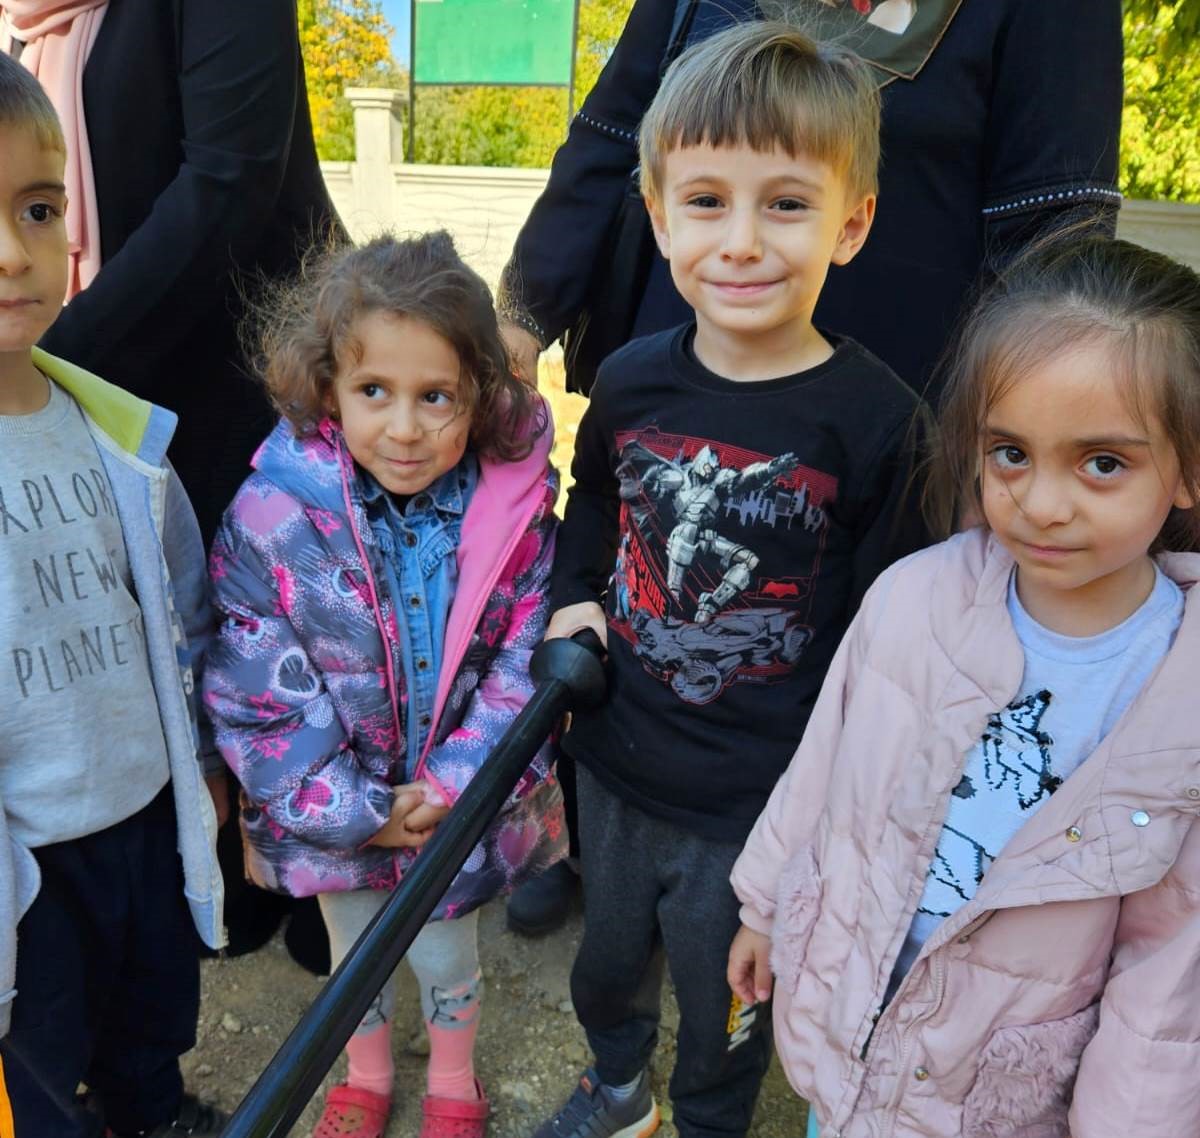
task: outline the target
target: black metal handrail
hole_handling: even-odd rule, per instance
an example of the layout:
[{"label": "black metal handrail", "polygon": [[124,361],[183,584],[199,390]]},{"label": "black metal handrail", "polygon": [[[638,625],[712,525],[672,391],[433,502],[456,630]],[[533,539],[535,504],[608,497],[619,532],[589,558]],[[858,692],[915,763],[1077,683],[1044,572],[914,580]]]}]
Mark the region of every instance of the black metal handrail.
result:
[{"label": "black metal handrail", "polygon": [[382,986],[407,951],[487,827],[491,824],[555,723],[566,710],[595,705],[603,700],[606,688],[600,640],[588,629],[571,638],[545,641],[532,656],[531,673],[537,684],[534,694],[476,774],[383,907],[372,920],[241,1103],[223,1132],[223,1138],[280,1138],[288,1134]]}]

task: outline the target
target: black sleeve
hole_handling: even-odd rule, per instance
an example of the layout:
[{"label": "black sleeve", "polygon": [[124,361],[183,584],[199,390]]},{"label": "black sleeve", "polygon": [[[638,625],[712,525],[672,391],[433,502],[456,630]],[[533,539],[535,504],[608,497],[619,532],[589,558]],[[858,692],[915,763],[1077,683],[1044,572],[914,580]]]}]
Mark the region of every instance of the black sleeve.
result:
[{"label": "black sleeve", "polygon": [[[299,86],[296,15],[294,0],[183,0],[181,7],[179,78],[184,130],[178,174],[155,202],[147,219],[103,266],[94,282],[70,302],[43,341],[49,351],[131,382],[127,386],[142,387],[152,374],[147,359],[169,368],[172,351],[227,295],[231,265],[251,258],[278,199],[288,159]],[[136,362],[123,368],[124,357]]]},{"label": "black sleeve", "polygon": [[1001,261],[1080,206],[1114,230],[1120,198],[1116,188],[1123,89],[1123,41],[1121,0],[1014,0],[995,47],[995,79],[986,129],[984,214],[990,252]]},{"label": "black sleeve", "polygon": [[852,615],[857,611],[864,595],[881,572],[896,561],[931,544],[932,538],[922,514],[922,466],[932,422],[927,410],[922,404],[895,427],[866,465],[864,483],[859,494],[861,505],[857,527],[852,586],[848,612]]},{"label": "black sleeve", "polygon": [[567,605],[588,601],[602,604],[615,559],[619,513],[618,483],[612,469],[605,409],[609,402],[602,369],[578,428],[571,470],[573,483],[568,493],[563,522],[558,529],[554,565],[551,580],[551,612]]},{"label": "black sleeve", "polygon": [[594,268],[603,254],[605,238],[618,209],[631,171],[637,165],[637,131],[642,117],[658,88],[660,66],[670,39],[675,6],[672,0],[636,0],[615,50],[570,127],[568,137],[553,159],[549,180],[518,235],[511,258],[502,275],[502,307],[519,307],[540,327],[544,346],[559,337],[572,323],[582,308]]}]

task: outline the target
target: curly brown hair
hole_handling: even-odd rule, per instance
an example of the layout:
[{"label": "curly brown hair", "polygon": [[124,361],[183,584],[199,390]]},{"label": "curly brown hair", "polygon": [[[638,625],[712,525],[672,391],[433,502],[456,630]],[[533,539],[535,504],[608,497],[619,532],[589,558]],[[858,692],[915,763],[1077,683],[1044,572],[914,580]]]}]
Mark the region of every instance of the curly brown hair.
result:
[{"label": "curly brown hair", "polygon": [[403,240],[387,234],[358,247],[336,246],[316,251],[306,259],[298,280],[270,289],[256,309],[257,370],[276,408],[300,434],[310,434],[328,413],[335,376],[362,351],[355,332],[360,319],[374,312],[421,320],[453,346],[461,365],[459,396],[470,419],[470,444],[477,453],[508,462],[525,458],[549,423],[545,407],[535,390],[515,376],[500,332],[491,294],[484,280],[461,259],[448,232],[437,231]]}]

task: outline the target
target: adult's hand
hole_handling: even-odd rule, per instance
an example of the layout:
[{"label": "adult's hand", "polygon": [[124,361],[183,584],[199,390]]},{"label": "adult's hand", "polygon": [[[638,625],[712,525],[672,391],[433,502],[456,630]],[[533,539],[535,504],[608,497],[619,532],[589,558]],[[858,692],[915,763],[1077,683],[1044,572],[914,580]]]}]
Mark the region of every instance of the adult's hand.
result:
[{"label": "adult's hand", "polygon": [[537,339],[526,329],[511,322],[501,320],[499,328],[501,336],[509,353],[514,371],[522,379],[536,388],[537,384],[538,358],[542,349]]}]

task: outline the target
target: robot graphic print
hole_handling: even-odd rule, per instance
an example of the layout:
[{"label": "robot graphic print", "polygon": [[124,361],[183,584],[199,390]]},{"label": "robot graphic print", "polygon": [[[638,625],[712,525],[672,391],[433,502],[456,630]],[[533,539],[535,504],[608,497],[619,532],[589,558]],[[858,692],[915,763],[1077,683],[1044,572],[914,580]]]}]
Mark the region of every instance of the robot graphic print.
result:
[{"label": "robot graphic print", "polygon": [[621,506],[621,539],[607,604],[613,630],[630,644],[645,670],[667,684],[681,700],[698,705],[712,702],[733,682],[767,683],[792,671],[812,636],[809,620],[828,522],[825,508],[837,489],[834,478],[802,466],[795,454],[761,455],[714,441],[648,430],[618,433],[616,470]]}]

